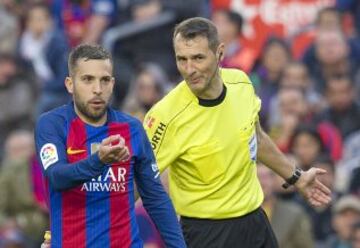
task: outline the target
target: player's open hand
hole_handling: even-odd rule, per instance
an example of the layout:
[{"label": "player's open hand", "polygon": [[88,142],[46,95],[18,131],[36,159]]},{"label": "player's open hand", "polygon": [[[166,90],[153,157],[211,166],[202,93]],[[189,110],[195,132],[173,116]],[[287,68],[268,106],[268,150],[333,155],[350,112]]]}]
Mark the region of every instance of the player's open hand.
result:
[{"label": "player's open hand", "polygon": [[127,146],[125,145],[125,141],[123,137],[120,136],[122,135],[112,135],[108,137],[104,139],[103,139],[99,147],[98,153],[101,161],[106,164],[109,164],[121,162],[128,160],[130,156],[129,150]]},{"label": "player's open hand", "polygon": [[307,171],[303,172],[297,183],[295,185],[296,187],[303,196],[312,206],[316,207],[320,207],[325,206],[329,204],[331,200],[331,191],[323,184],[318,180],[318,176],[327,172],[323,169],[317,168],[312,168]]}]

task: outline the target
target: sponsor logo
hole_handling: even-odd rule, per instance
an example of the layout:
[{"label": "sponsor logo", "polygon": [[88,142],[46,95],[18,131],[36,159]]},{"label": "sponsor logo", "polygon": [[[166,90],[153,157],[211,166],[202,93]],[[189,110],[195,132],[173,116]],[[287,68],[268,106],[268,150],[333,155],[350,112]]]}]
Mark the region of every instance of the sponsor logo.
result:
[{"label": "sponsor logo", "polygon": [[160,122],[156,129],[154,134],[152,138],[151,139],[151,145],[153,150],[157,150],[156,149],[165,131],[167,126],[164,123]]},{"label": "sponsor logo", "polygon": [[81,149],[73,150],[73,149],[72,147],[68,147],[67,150],[67,154],[70,155],[75,155],[80,154],[86,152],[86,150]]},{"label": "sponsor logo", "polygon": [[58,161],[58,156],[57,149],[55,145],[51,143],[46,143],[48,144],[44,144],[40,150],[40,156],[42,164],[45,170],[52,164],[53,164]]},{"label": "sponsor logo", "polygon": [[92,181],[84,183],[83,184],[81,188],[81,191],[93,192],[125,192],[126,190],[126,176],[127,172],[126,168],[120,167],[115,168],[111,167],[109,167],[107,171],[104,174],[90,180]]}]

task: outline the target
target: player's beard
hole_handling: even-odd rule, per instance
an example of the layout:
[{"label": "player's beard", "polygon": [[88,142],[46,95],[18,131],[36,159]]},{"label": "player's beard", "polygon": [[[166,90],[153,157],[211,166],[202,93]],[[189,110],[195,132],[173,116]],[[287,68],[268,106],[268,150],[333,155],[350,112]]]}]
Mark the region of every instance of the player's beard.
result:
[{"label": "player's beard", "polygon": [[106,113],[108,105],[109,104],[105,101],[103,108],[96,110],[91,108],[90,103],[81,101],[75,92],[74,93],[74,102],[76,106],[76,107],[80,113],[90,120],[94,122],[99,121]]}]

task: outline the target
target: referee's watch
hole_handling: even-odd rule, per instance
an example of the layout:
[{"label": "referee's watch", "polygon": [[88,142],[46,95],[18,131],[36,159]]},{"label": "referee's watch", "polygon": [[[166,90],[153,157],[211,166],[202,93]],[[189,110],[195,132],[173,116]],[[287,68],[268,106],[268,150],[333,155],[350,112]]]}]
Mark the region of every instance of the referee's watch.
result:
[{"label": "referee's watch", "polygon": [[282,186],[285,190],[286,189],[290,187],[290,186],[295,184],[298,180],[302,174],[303,172],[303,170],[298,167],[296,167],[294,172],[292,176],[284,180],[286,181],[282,184]]}]

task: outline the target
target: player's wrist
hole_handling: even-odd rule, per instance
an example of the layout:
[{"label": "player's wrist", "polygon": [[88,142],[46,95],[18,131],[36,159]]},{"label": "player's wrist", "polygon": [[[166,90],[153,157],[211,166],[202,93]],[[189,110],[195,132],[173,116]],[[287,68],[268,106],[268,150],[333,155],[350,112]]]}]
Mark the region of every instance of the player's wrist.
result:
[{"label": "player's wrist", "polygon": [[98,151],[94,153],[89,157],[89,160],[92,167],[95,167],[101,169],[99,168],[103,168],[103,167],[106,163],[104,162],[102,157],[101,156]]}]

